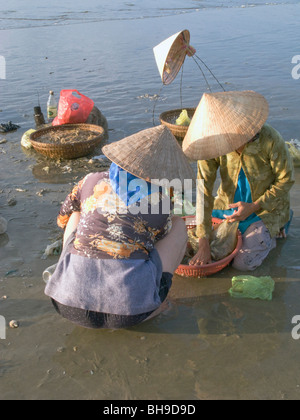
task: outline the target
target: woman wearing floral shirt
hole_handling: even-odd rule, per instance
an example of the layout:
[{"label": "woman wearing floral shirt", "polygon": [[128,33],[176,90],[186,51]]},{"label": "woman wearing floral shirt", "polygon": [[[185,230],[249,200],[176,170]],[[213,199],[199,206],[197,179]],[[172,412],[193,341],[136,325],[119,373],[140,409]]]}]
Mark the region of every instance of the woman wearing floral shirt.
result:
[{"label": "woman wearing floral shirt", "polygon": [[[173,274],[183,258],[187,242],[187,234],[185,224],[181,218],[170,216],[170,198],[162,193],[161,188],[148,182],[158,176],[184,179],[194,175],[190,165],[169,129],[163,126],[159,126],[144,131],[103,148],[103,152],[109,157],[113,155],[117,163],[112,162],[109,173],[91,173],[78,183],[67,197],[61,208],[58,218],[58,225],[65,230],[63,251],[54,273],[47,284],[45,292],[52,300],[54,307],[60,315],[79,325],[89,328],[126,328],[137,324],[153,316],[162,309],[172,283]],[[161,155],[173,155],[176,160],[182,163],[178,168],[165,167],[155,168],[159,158],[155,150]],[[153,148],[153,154],[149,155],[143,141],[144,137]],[[123,152],[129,149],[129,154],[122,159]],[[169,204],[167,213],[165,209],[166,200]],[[144,164],[147,169],[143,169],[143,158]],[[123,183],[125,175],[125,190]]]}]

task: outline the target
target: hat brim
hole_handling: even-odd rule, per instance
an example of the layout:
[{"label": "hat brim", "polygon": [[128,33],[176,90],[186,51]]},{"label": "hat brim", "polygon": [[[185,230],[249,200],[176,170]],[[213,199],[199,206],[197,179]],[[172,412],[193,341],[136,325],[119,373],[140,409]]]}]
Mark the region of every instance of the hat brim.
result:
[{"label": "hat brim", "polygon": [[160,181],[163,179],[170,181],[178,179],[182,182],[187,179],[195,180],[195,173],[188,159],[184,154],[176,139],[168,128],[164,125],[160,125],[149,129],[144,130],[118,141],[105,146],[101,149],[104,155],[113,162],[131,174],[148,182],[161,185]]},{"label": "hat brim", "polygon": [[[176,77],[180,70],[185,60],[187,54],[187,50],[189,46],[190,38],[190,32],[187,30],[183,30],[172,36],[153,48],[154,55],[161,78],[164,85],[168,85],[172,83]],[[182,45],[184,41],[185,45]]]},{"label": "hat brim", "polygon": [[261,95],[252,91],[244,91],[242,92],[221,92],[213,94],[204,94],[197,108],[186,135],[183,141],[182,147],[184,152],[187,157],[193,160],[206,160],[216,158],[232,152],[243,146],[253,138],[261,129],[267,120],[269,113],[269,108],[267,100]]}]

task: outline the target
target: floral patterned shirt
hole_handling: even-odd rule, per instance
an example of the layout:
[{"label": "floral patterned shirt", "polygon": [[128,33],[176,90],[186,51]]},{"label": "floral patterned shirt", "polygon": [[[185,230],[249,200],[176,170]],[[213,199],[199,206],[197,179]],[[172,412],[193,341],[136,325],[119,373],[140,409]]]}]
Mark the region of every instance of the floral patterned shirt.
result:
[{"label": "floral patterned shirt", "polygon": [[[212,210],[228,210],[229,204],[233,204],[239,176],[242,168],[250,185],[253,202],[258,202],[261,208],[257,215],[262,219],[273,238],[290,219],[290,191],[295,181],[293,163],[287,145],[279,133],[269,125],[265,124],[256,140],[247,144],[242,154],[233,152],[219,158],[198,162],[198,178],[204,180],[204,222],[196,228],[198,237],[208,237],[211,231],[211,220]],[[217,178],[218,169],[220,171],[221,183],[215,198],[213,195],[214,185]]]},{"label": "floral patterned shirt", "polygon": [[[90,258],[109,259],[147,259],[149,253],[153,250],[155,242],[164,237],[171,230],[171,213],[165,214],[166,206],[162,206],[163,200],[170,200],[160,192],[155,192],[148,196],[146,206],[148,210],[134,214],[113,190],[107,172],[89,174],[76,185],[66,199],[61,208],[57,221],[59,227],[65,228],[73,212],[80,212],[81,216],[76,233],[76,238],[73,245],[72,253]],[[157,211],[151,212],[153,202]]]}]

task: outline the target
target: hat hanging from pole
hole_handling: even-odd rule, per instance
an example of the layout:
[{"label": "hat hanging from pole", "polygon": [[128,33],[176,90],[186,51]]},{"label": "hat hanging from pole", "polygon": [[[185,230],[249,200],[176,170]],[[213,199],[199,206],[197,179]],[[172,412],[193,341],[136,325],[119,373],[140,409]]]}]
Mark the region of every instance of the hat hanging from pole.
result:
[{"label": "hat hanging from pole", "polygon": [[197,52],[194,48],[189,45],[190,39],[190,33],[188,30],[184,30],[172,36],[167,39],[155,47],[153,49],[154,54],[159,71],[161,76],[162,81],[164,85],[168,85],[175,79],[183,64],[185,60],[186,55],[192,56]]},{"label": "hat hanging from pole", "polygon": [[113,162],[131,174],[147,181],[167,179],[168,180],[180,179],[182,182],[186,179],[190,179],[195,180],[195,173],[189,161],[183,152],[176,139],[168,128],[162,124],[139,132],[116,142],[106,145],[102,148],[102,152]]},{"label": "hat hanging from pole", "polygon": [[233,91],[230,92],[205,93],[200,101],[183,142],[182,147],[183,151],[187,157],[193,160],[206,160],[219,157],[225,155],[234,151],[241,147],[251,140],[261,129],[268,117],[269,111],[269,106],[267,100],[260,94],[253,91]]}]

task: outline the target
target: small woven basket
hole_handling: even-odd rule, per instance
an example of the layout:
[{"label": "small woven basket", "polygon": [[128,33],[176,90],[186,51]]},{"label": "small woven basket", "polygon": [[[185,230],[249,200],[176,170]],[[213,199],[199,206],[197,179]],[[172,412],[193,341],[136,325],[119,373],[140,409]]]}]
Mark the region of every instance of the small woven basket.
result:
[{"label": "small woven basket", "polygon": [[[160,116],[161,125],[162,124],[166,125],[171,131],[176,138],[180,140],[183,140],[188,130],[189,126],[182,126],[176,125],[176,121],[179,117],[183,109],[174,109],[176,110],[171,110],[163,112]],[[187,110],[188,115],[191,120],[196,110],[195,108],[183,108]]]},{"label": "small woven basket", "polygon": [[[194,266],[187,265],[181,264],[175,272],[177,274],[184,277],[192,277],[205,278],[218,272],[222,270],[230,264],[240,250],[242,246],[242,235],[240,231],[238,231],[237,245],[235,250],[231,254],[225,258],[221,260],[207,265],[201,266],[194,265]],[[191,229],[195,227],[195,216],[183,217],[186,223],[187,229]],[[212,225],[214,226],[219,224],[224,221],[222,219],[212,218]]]},{"label": "small woven basket", "polygon": [[[104,137],[105,131],[103,127],[91,124],[65,124],[63,125],[53,126],[41,128],[30,135],[30,141],[34,149],[39,153],[49,158],[73,159],[85,156],[93,152],[96,147],[100,144]],[[51,134],[60,134],[63,136],[64,133],[69,134],[72,130],[76,130],[78,129],[94,135],[94,137],[88,140],[84,139],[82,140],[76,139],[76,141],[71,141],[67,143],[47,143],[40,140],[41,137],[47,134],[51,136]]]}]

